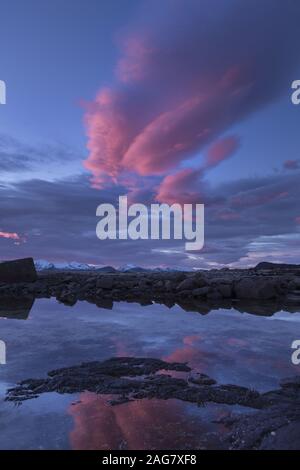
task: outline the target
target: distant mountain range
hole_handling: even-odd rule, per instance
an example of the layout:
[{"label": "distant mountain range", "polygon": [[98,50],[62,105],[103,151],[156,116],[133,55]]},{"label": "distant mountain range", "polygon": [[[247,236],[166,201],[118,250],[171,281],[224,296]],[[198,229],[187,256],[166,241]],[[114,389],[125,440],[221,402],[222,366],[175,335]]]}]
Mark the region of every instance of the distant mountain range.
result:
[{"label": "distant mountain range", "polygon": [[187,269],[181,268],[162,268],[158,267],[153,269],[140,267],[133,264],[127,264],[118,268],[115,268],[111,266],[95,265],[84,263],[80,263],[75,261],[71,262],[57,262],[55,263],[44,260],[34,260],[35,266],[37,271],[52,270],[92,271],[109,273],[120,272],[164,272],[183,271],[187,271]]}]

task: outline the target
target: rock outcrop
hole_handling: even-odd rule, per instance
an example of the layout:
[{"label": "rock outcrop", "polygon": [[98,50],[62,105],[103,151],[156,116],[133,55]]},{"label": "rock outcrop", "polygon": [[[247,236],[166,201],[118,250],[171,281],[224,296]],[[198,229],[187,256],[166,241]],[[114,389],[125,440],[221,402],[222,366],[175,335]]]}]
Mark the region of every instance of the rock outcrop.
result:
[{"label": "rock outcrop", "polygon": [[[105,308],[112,308],[114,301],[138,302],[142,305],[147,305],[153,302],[161,303],[171,307],[176,304],[189,311],[196,311],[202,314],[206,314],[211,310],[222,308],[233,308],[242,312],[247,312],[259,315],[271,315],[278,311],[283,310],[294,312],[300,312],[300,270],[297,266],[279,267],[273,266],[269,269],[238,269],[225,269],[205,271],[185,272],[96,273],[92,272],[61,271],[40,273],[37,279],[29,280],[27,275],[18,274],[18,282],[0,280],[0,297],[22,297],[47,298],[54,297],[64,304],[72,306],[79,300],[84,300]],[[20,283],[20,277],[25,280]],[[35,278],[34,271],[31,278]]]},{"label": "rock outcrop", "polygon": [[15,260],[2,262],[0,264],[0,282],[10,283],[29,282],[33,282],[37,280],[37,275],[33,259],[31,258],[26,258],[22,259]]}]

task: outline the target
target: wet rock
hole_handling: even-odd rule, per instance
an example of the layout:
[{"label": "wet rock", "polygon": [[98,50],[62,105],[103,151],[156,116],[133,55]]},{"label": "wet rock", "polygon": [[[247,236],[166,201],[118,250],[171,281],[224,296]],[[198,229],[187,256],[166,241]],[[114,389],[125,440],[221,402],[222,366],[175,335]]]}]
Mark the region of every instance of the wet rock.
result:
[{"label": "wet rock", "polygon": [[107,277],[102,277],[97,280],[96,284],[97,288],[110,289],[113,287],[114,281],[114,277],[112,276],[105,276]]},{"label": "wet rock", "polygon": [[64,292],[57,296],[57,300],[62,303],[69,306],[73,306],[76,304],[77,300],[77,296],[68,291],[64,291]]},{"label": "wet rock", "polygon": [[51,392],[66,393],[73,393],[85,391],[89,391],[101,394],[110,394],[119,395],[126,400],[148,398],[154,398],[163,399],[176,398],[183,401],[200,404],[207,402],[244,405],[258,409],[265,406],[265,401],[258,392],[236,385],[214,385],[215,381],[207,376],[200,376],[197,385],[186,379],[173,377],[165,374],[157,374],[161,370],[167,371],[172,370],[186,372],[192,370],[184,363],[169,363],[158,359],[125,357],[123,358],[115,358],[102,362],[96,362],[84,363],[77,366],[60,369],[49,372],[47,379],[30,379],[23,381],[16,387],[8,390],[6,400],[21,402],[28,399],[34,398],[43,393]]},{"label": "wet rock", "polygon": [[196,284],[198,288],[200,288],[204,287],[208,285],[208,280],[202,276],[197,276],[196,274],[195,278]]},{"label": "wet rock", "polygon": [[54,272],[40,273],[38,279],[34,282],[20,282],[16,283],[4,282],[0,286],[0,296],[24,296],[29,295],[40,298],[53,296],[65,303],[71,305],[77,300],[84,300],[95,303],[100,299],[108,299],[112,301],[158,302],[171,307],[176,303],[186,310],[205,314],[212,310],[234,308],[238,310],[259,315],[271,315],[280,310],[286,310],[292,312],[300,311],[300,290],[297,286],[300,278],[300,270],[296,267],[287,269],[276,270],[236,269],[227,271],[221,270],[200,271],[195,273],[165,272],[158,272],[99,274],[88,272]]},{"label": "wet rock", "polygon": [[203,297],[207,295],[209,291],[209,287],[207,286],[203,286],[205,287],[198,288],[193,290],[192,292],[193,296],[197,297],[200,296],[198,297]]},{"label": "wet rock", "polygon": [[217,300],[222,298],[222,296],[218,289],[216,288],[211,288],[208,293],[207,296],[210,299]]},{"label": "wet rock", "polygon": [[230,284],[219,284],[217,288],[220,293],[222,297],[226,298],[230,298],[232,295],[232,288]]},{"label": "wet rock", "polygon": [[173,290],[173,284],[171,280],[166,280],[165,283],[165,287],[166,291],[170,291]]},{"label": "wet rock", "polygon": [[[277,449],[282,448],[289,449],[291,444],[289,437],[291,428],[300,430],[300,376],[281,380],[281,389],[271,391],[261,395],[261,399],[265,401],[264,405],[261,411],[245,415],[232,415],[228,418],[219,420],[229,428],[230,432],[223,440],[228,443],[230,449],[246,450],[247,449],[272,449],[275,441],[275,436],[279,433],[277,441],[279,445]],[[295,440],[291,446],[294,446]]]},{"label": "wet rock", "polygon": [[260,299],[265,300],[275,298],[277,297],[277,293],[274,281],[270,280],[260,279],[246,278],[240,280],[236,282],[234,288],[236,297],[240,299]]},{"label": "wet rock", "polygon": [[164,282],[162,280],[158,280],[160,281],[155,282],[154,287],[160,289],[162,289],[164,286]]},{"label": "wet rock", "polygon": [[300,277],[297,277],[293,278],[292,282],[295,289],[300,289]]},{"label": "wet rock", "polygon": [[283,388],[290,388],[299,389],[300,391],[300,375],[297,376],[289,377],[281,380],[280,382],[280,386]]},{"label": "wet rock", "polygon": [[216,384],[216,381],[205,374],[201,373],[197,373],[189,377],[188,380],[190,382],[197,385],[212,385]]},{"label": "wet rock", "polygon": [[191,290],[195,287],[195,283],[194,279],[190,278],[187,278],[178,284],[177,288],[176,288],[178,291]]},{"label": "wet rock", "polygon": [[292,422],[294,423],[287,424],[280,428],[277,428],[276,431],[269,431],[262,439],[259,449],[262,450],[299,450],[300,436],[300,427],[298,422]]}]

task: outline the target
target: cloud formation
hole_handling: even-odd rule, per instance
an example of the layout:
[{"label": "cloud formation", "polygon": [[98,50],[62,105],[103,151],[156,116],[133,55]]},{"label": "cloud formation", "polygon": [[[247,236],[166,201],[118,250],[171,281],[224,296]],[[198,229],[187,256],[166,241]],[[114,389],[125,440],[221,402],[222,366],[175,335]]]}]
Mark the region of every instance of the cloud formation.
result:
[{"label": "cloud formation", "polygon": [[204,158],[204,162],[201,167],[197,169],[187,168],[180,170],[176,173],[166,176],[158,187],[156,197],[155,196],[156,201],[168,203],[170,204],[175,203],[185,204],[186,203],[196,203],[200,201],[204,201],[206,197],[204,189],[206,185],[203,179],[207,171],[216,166],[233,155],[239,145],[239,140],[234,136],[230,136],[216,141],[209,147]]},{"label": "cloud formation", "polygon": [[[184,242],[179,240],[111,240],[99,241],[96,236],[96,208],[100,203],[109,202],[115,205],[122,188],[117,186],[110,189],[100,190],[91,188],[87,179],[82,177],[52,182],[38,180],[24,181],[8,186],[0,186],[0,199],[1,229],[3,233],[17,234],[27,242],[14,245],[12,238],[0,237],[0,248],[4,259],[32,256],[53,261],[74,261],[118,266],[130,263],[149,267],[160,266],[196,268],[220,267],[224,265],[253,265],[263,259],[300,263],[299,201],[300,197],[299,172],[276,174],[264,177],[249,178],[211,186],[206,182],[204,187],[205,217],[205,245],[203,250],[191,254],[185,251]],[[193,173],[185,172],[182,182],[177,178],[177,184],[185,187],[187,180],[192,181]],[[196,182],[195,190],[199,190]],[[201,185],[205,182],[200,179]]]},{"label": "cloud formation", "polygon": [[[92,174],[92,183],[95,187],[102,188],[119,182],[125,175],[134,174],[144,178],[156,176],[165,181],[157,189],[156,199],[169,198],[168,187],[174,182],[192,179],[193,183],[198,178],[192,176],[192,170],[187,169],[189,158],[196,158],[198,167],[212,167],[220,163],[236,149],[237,141],[225,139],[221,136],[234,125],[279,96],[295,66],[297,56],[297,35],[300,6],[290,0],[284,5],[278,0],[253,1],[219,0],[217,10],[211,1],[190,0],[188,6],[179,0],[162,2],[155,1],[145,3],[138,20],[118,39],[122,53],[116,66],[116,80],[112,86],[100,89],[95,100],[87,106],[85,117],[89,154],[84,164]],[[203,164],[203,153],[210,144],[212,149],[206,154],[206,160]],[[285,34],[287,23],[289,35]]]},{"label": "cloud formation", "polygon": [[290,170],[296,170],[300,168],[299,160],[288,159],[290,160],[286,160],[283,165],[285,169]]},{"label": "cloud formation", "polygon": [[20,241],[21,238],[20,237],[16,232],[8,232],[0,231],[0,238],[16,240],[14,241]]}]

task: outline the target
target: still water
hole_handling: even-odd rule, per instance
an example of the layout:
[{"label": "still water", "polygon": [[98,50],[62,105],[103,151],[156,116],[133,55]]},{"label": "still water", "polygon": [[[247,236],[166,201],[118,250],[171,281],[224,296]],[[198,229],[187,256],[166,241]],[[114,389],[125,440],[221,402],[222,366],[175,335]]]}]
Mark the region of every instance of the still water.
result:
[{"label": "still water", "polygon": [[111,311],[80,301],[73,307],[64,306],[53,300],[36,300],[27,318],[0,318],[0,339],[6,343],[6,364],[0,365],[0,449],[196,449],[214,449],[222,447],[221,439],[226,430],[215,420],[233,411],[243,413],[252,411],[242,407],[211,404],[203,407],[174,400],[139,400],[114,406],[108,403],[110,397],[87,392],[69,395],[47,393],[16,406],[13,402],[4,402],[6,390],[22,380],[30,378],[44,378],[48,371],[85,362],[123,356],[160,358],[167,361],[186,362],[195,370],[207,374],[219,382],[241,385],[265,391],[277,388],[280,378],[300,374],[300,367],[291,363],[291,344],[296,339],[300,339],[300,314],[280,312],[271,317],[261,317],[230,310],[213,311],[204,316],[194,312],[189,313],[176,306],[170,309],[158,304],[142,307],[138,304],[116,303]]}]

